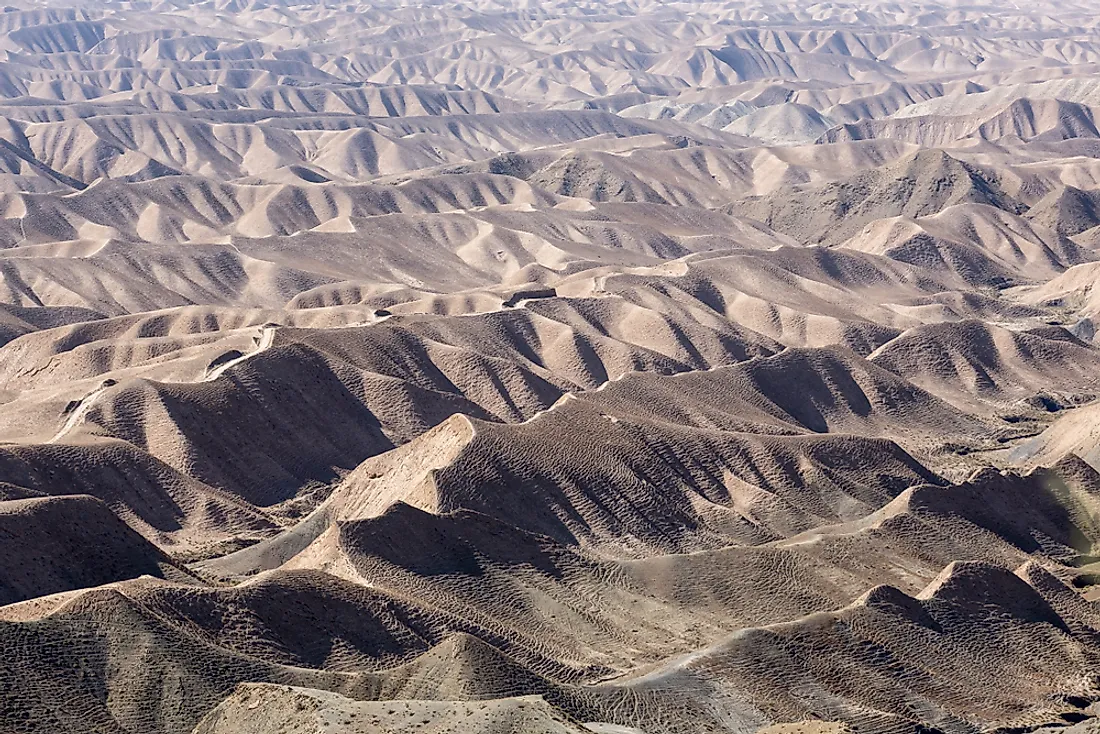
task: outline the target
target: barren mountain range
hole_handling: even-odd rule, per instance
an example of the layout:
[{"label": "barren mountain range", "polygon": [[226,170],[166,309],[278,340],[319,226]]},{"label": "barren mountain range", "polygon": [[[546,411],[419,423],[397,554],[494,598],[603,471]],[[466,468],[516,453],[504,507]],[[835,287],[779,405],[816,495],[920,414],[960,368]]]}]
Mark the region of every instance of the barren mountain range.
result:
[{"label": "barren mountain range", "polygon": [[344,2],[340,0],[13,0],[0,14],[0,734],[979,734],[1084,734],[1100,725],[1100,6],[1084,0],[1002,2],[839,0]]}]

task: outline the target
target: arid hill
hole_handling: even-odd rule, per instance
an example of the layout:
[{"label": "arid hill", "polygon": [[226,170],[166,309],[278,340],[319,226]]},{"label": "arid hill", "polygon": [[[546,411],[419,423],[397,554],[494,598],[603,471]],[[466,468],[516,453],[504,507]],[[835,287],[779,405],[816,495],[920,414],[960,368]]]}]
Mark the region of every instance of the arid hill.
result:
[{"label": "arid hill", "polygon": [[261,0],[132,3],[14,0],[0,14],[0,734],[967,734],[1083,734],[1100,724],[1100,100],[1098,8],[1083,0],[975,5],[946,0],[799,2],[750,0],[414,4]]}]

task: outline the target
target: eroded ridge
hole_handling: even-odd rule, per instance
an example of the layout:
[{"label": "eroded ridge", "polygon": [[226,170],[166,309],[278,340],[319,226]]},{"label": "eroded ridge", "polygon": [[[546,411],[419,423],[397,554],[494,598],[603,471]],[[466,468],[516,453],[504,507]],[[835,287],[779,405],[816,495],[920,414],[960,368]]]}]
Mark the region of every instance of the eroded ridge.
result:
[{"label": "eroded ridge", "polygon": [[1100,169],[1098,8],[1072,0],[979,6],[947,2],[593,2],[416,4],[225,0],[160,4],[18,0],[0,15],[0,734],[697,734],[1086,733],[1100,715],[1100,350]]}]

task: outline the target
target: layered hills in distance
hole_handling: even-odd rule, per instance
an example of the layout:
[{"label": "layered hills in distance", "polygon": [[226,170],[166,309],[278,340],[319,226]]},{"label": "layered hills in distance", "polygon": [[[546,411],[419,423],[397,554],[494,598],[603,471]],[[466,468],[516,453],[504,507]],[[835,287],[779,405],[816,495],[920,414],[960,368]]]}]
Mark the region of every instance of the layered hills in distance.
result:
[{"label": "layered hills in distance", "polygon": [[0,11],[0,730],[4,734],[933,734],[1087,732],[1100,722],[1100,6],[1083,0],[1021,2],[657,0],[427,3],[324,0],[15,0]]}]

